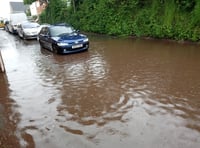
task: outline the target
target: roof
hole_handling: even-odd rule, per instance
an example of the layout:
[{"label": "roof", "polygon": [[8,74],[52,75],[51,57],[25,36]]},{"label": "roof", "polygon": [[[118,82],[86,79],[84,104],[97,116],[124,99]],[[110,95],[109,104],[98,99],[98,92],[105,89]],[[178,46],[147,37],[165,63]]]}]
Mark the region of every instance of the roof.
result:
[{"label": "roof", "polygon": [[56,23],[58,24],[54,24],[54,26],[67,26],[68,27],[69,26],[70,28],[70,25],[66,23]]},{"label": "roof", "polygon": [[11,12],[12,13],[25,12],[26,9],[25,6],[23,2],[10,2]]}]

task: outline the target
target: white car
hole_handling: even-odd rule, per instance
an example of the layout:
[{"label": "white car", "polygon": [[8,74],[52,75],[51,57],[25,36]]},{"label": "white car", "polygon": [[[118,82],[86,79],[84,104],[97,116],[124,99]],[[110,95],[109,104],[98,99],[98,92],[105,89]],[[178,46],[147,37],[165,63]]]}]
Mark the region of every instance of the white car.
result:
[{"label": "white car", "polygon": [[20,37],[24,39],[37,39],[38,33],[39,33],[40,25],[38,23],[34,22],[24,22],[20,24],[19,23],[17,30],[17,32],[19,36]]}]

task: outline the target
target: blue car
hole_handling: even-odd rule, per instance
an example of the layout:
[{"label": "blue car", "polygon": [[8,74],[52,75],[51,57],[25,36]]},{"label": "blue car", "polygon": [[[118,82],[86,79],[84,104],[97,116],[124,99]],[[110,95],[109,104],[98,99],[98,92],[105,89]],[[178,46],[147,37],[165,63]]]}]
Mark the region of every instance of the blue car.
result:
[{"label": "blue car", "polygon": [[88,50],[89,46],[89,40],[87,36],[79,33],[79,31],[74,30],[74,28],[72,26],[68,25],[46,25],[42,27],[41,30],[38,35],[38,40],[40,44],[41,47],[49,50],[58,54],[67,54],[80,52]]}]

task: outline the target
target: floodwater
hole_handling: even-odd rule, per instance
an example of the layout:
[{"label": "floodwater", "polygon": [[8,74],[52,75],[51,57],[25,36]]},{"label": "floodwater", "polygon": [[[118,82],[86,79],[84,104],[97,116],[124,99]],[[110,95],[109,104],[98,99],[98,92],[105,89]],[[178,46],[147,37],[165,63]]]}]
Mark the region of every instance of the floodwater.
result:
[{"label": "floodwater", "polygon": [[147,39],[122,39],[96,35],[89,35],[90,39],[90,49],[86,52],[69,55],[56,55],[44,49],[41,49],[36,40],[24,41],[15,36],[11,35],[1,29],[0,46],[6,69],[6,75],[0,74],[0,137],[0,147],[45,148],[120,148],[200,148],[200,45],[196,44]]}]

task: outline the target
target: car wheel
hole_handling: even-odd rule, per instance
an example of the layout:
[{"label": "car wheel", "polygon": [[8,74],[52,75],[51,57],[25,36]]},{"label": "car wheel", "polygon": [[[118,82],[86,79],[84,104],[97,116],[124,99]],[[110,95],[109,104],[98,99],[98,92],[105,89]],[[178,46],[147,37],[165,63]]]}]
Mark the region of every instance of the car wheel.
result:
[{"label": "car wheel", "polygon": [[14,33],[14,29],[12,27],[11,32],[13,35]]},{"label": "car wheel", "polygon": [[58,51],[54,44],[52,44],[52,51],[57,54],[58,54]]},{"label": "car wheel", "polygon": [[41,48],[44,48],[40,40],[38,40]]},{"label": "car wheel", "polygon": [[26,38],[24,34],[23,33],[22,37],[25,41],[26,39]]},{"label": "car wheel", "polygon": [[8,25],[6,25],[5,28],[6,32],[10,32],[8,30]]}]

